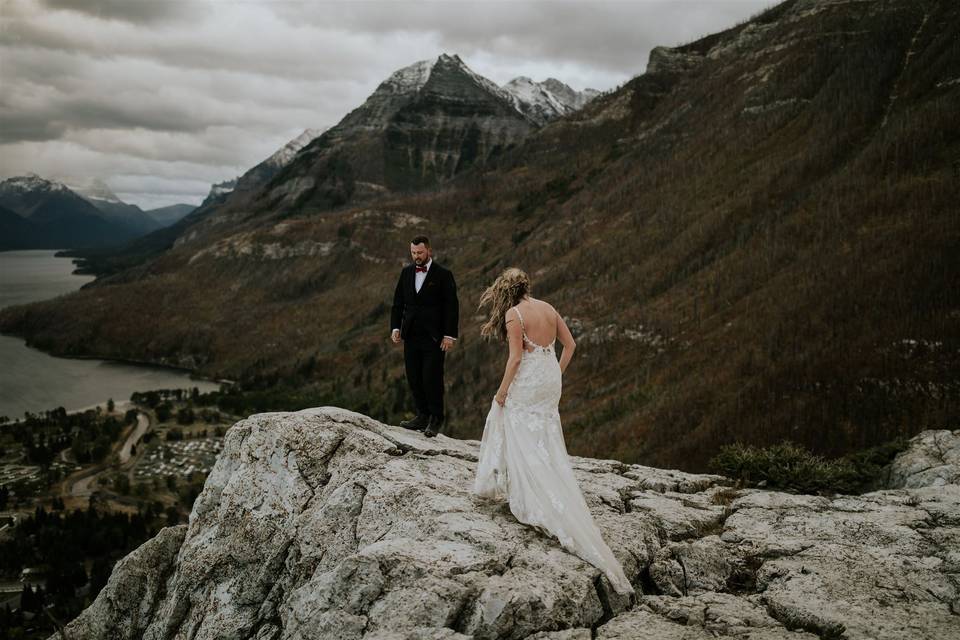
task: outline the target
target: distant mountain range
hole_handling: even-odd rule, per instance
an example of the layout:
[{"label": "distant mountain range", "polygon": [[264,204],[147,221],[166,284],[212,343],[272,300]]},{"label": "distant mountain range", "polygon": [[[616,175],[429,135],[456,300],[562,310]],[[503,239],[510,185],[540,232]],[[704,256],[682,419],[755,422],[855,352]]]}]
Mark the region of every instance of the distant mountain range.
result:
[{"label": "distant mountain range", "polygon": [[160,224],[160,228],[166,227],[175,223],[196,209],[196,205],[184,204],[176,204],[148,210],[145,212]]},{"label": "distant mountain range", "polygon": [[209,195],[200,206],[178,204],[145,211],[138,206],[122,202],[103,180],[95,178],[62,177],[49,179],[33,174],[13,177],[0,182],[0,228],[4,232],[0,238],[0,250],[44,248],[68,249],[64,254],[80,258],[81,272],[91,273],[96,272],[90,265],[115,254],[135,250],[141,246],[154,242],[153,235],[144,242],[143,237],[156,231],[159,237],[175,237],[179,231],[168,229],[196,210],[221,204],[233,193],[254,191],[286,165],[301,148],[322,132],[314,129],[308,129],[242,176],[212,185]]},{"label": "distant mountain range", "polygon": [[193,242],[208,232],[215,234],[249,217],[252,211],[270,211],[282,217],[313,208],[326,209],[446,182],[472,166],[482,166],[495,155],[516,145],[547,122],[580,108],[600,93],[589,89],[580,93],[554,78],[538,83],[520,77],[501,87],[471,70],[457,55],[442,54],[437,59],[420,61],[398,70],[385,79],[363,104],[346,115],[336,126],[325,129],[308,129],[241,176],[214,185],[201,206],[174,225],[158,230],[123,246],[104,251],[76,251],[85,271],[106,276],[141,264],[180,243]]},{"label": "distant mountain range", "polygon": [[[448,180],[471,167],[482,166],[498,154],[517,145],[544,124],[585,104],[595,92],[578,93],[555,80],[540,85],[521,77],[502,87],[471,70],[457,55],[442,54],[436,59],[421,61],[398,70],[380,84],[370,97],[333,127],[311,141],[267,183],[259,196],[267,206],[292,212],[304,209],[342,206],[350,202],[428,187]],[[548,86],[561,90],[555,94]]]},{"label": "distant mountain range", "polygon": [[42,178],[34,173],[10,178],[0,182],[0,223],[4,232],[0,235],[0,250],[55,248],[95,248],[116,245],[171,224],[194,208],[188,204],[147,211],[122,201],[101,180],[73,181],[67,182]]},{"label": "distant mountain range", "polygon": [[[764,446],[789,438],[824,455],[837,455],[947,424],[960,414],[960,219],[956,200],[960,147],[960,3],[787,0],[738,25],[680,46],[654,48],[645,73],[565,114],[550,118],[548,108],[575,104],[552,84],[512,80],[513,91],[481,78],[452,54],[406,67],[385,80],[364,103],[294,153],[284,166],[192,213],[171,227],[144,235],[140,248],[103,259],[103,276],[72,296],[0,310],[0,329],[55,353],[111,356],[183,366],[235,381],[266,411],[272,388],[292,389],[284,409],[335,403],[395,423],[410,407],[400,354],[388,339],[389,299],[411,237],[425,232],[433,239],[436,260],[454,271],[461,295],[461,339],[447,362],[449,435],[476,439],[502,371],[504,348],[480,340],[476,307],[482,289],[507,265],[525,268],[533,280],[533,295],[550,301],[565,315],[578,343],[577,354],[564,376],[563,429],[570,453],[702,471],[720,446],[738,441]],[[517,94],[540,96],[537,109]]]},{"label": "distant mountain range", "polygon": [[516,109],[541,125],[561,116],[567,115],[583,107],[591,100],[600,95],[599,91],[589,89],[579,92],[558,80],[550,78],[542,82],[536,82],[527,77],[520,76],[503,85],[502,89],[510,95]]}]

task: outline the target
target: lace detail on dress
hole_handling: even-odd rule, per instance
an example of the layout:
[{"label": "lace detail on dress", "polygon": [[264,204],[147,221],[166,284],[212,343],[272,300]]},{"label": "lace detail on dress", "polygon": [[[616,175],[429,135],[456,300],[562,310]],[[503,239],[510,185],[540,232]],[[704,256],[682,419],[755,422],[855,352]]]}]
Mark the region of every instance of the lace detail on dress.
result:
[{"label": "lace detail on dress", "polygon": [[549,345],[543,346],[535,342],[526,334],[523,319],[518,306],[512,307],[516,311],[521,326],[522,338],[525,343],[529,344],[535,349],[529,350],[524,347],[524,353],[544,353],[555,354],[554,345],[556,341],[556,337]]},{"label": "lace detail on dress", "polygon": [[524,348],[519,369],[509,388],[504,407],[493,401],[485,423],[473,491],[478,495],[493,498],[508,498],[511,510],[519,521],[556,536],[563,547],[602,570],[618,593],[634,593],[633,588],[595,523],[576,480],[564,442],[558,409],[562,384],[560,369],[553,347],[555,340],[545,347],[534,342],[526,335],[521,314],[517,309],[525,342],[534,346],[533,352]]}]

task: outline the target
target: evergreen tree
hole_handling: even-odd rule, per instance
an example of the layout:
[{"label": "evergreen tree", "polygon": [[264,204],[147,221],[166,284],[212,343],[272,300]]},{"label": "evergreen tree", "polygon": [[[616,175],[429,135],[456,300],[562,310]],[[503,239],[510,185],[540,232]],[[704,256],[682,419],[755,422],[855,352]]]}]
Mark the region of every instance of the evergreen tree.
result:
[{"label": "evergreen tree", "polygon": [[91,598],[95,598],[106,584],[112,572],[112,568],[111,564],[107,558],[103,556],[98,556],[94,561],[91,569],[90,582],[90,590],[89,594]]}]

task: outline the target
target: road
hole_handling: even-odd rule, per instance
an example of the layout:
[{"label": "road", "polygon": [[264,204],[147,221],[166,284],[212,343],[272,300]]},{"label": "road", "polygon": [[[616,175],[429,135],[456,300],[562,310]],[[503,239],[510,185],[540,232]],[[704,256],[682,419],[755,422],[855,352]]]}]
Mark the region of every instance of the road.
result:
[{"label": "road", "polygon": [[[76,497],[89,497],[93,491],[93,485],[99,474],[113,466],[109,463],[101,463],[89,468],[81,470],[65,479],[62,490],[62,495]],[[150,427],[150,418],[145,412],[137,412],[137,425],[133,428],[121,447],[116,451],[121,466],[130,463],[132,446],[138,442]]]},{"label": "road", "polygon": [[119,456],[120,464],[125,465],[130,459],[132,446],[138,442],[150,427],[150,421],[148,415],[142,412],[138,412],[137,417],[138,424],[135,429],[131,432],[120,451]]}]

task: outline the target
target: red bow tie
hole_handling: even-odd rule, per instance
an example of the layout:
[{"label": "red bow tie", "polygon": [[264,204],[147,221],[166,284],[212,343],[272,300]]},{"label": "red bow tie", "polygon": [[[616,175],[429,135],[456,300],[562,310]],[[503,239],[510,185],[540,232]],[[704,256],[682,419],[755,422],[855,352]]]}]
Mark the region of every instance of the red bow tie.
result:
[{"label": "red bow tie", "polygon": [[416,266],[415,269],[416,272],[427,272],[428,270],[429,269],[425,266]]}]

